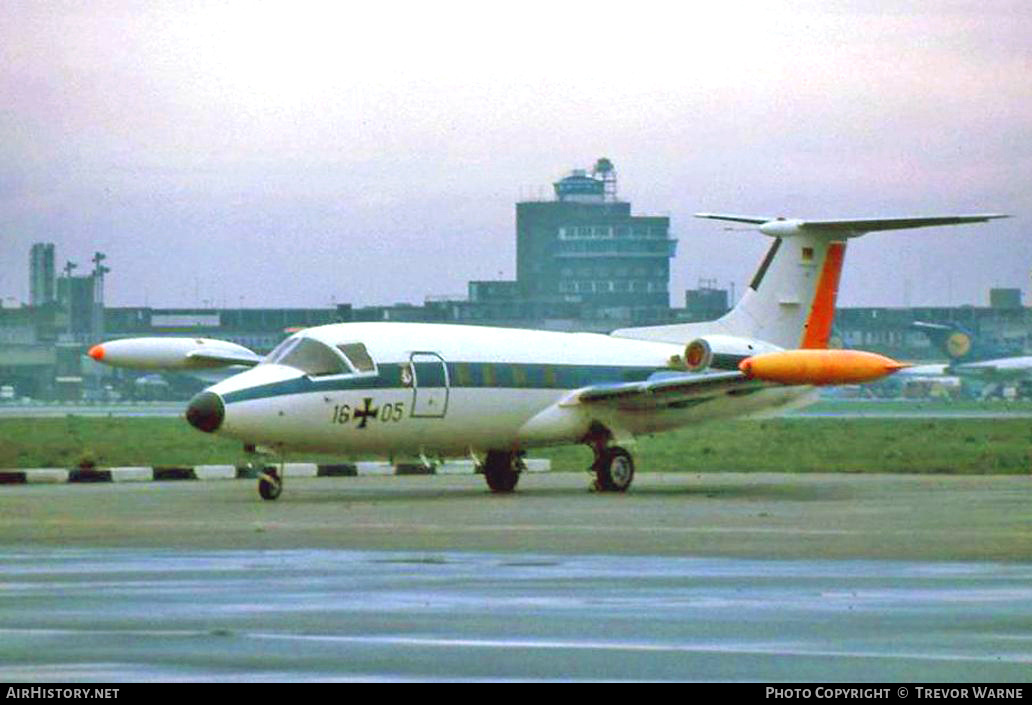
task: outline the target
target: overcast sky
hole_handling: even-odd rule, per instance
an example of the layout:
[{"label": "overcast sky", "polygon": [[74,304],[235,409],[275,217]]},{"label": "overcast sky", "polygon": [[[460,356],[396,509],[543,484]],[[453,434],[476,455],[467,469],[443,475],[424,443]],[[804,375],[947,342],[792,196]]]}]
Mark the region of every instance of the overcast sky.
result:
[{"label": "overcast sky", "polygon": [[28,249],[37,241],[55,242],[59,268],[70,258],[84,270],[95,249],[108,254],[107,305],[327,306],[336,301],[363,305],[422,301],[425,295],[464,294],[467,280],[515,277],[515,201],[550,190],[550,182],[605,155],[617,165],[620,193],[637,214],[667,214],[680,247],[672,268],[672,303],[683,306],[683,290],[711,277],[741,293],[768,244],[766,237],[691,218],[698,211],[828,218],[1002,211],[1016,217],[991,224],[867,236],[850,244],[839,303],[846,306],[987,305],[989,287],[1021,287],[1028,303],[1032,252],[1032,4],[1025,0],[874,2],[831,0],[744,3],[556,2],[485,3],[29,2],[0,2],[0,296],[28,300]]}]

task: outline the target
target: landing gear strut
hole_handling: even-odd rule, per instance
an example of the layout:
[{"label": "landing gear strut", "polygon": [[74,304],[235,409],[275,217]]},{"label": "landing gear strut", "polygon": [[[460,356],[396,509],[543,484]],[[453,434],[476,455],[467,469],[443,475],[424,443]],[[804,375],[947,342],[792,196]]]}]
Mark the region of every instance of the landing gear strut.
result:
[{"label": "landing gear strut", "polygon": [[282,492],[283,487],[284,469],[284,458],[280,455],[279,469],[268,463],[271,459],[269,450],[265,448],[258,448],[255,444],[245,443],[243,449],[246,458],[245,467],[257,471],[257,476],[259,480],[258,489],[261,498],[265,500],[276,500]]},{"label": "landing gear strut", "polygon": [[489,451],[482,466],[485,479],[491,491],[495,493],[509,493],[514,490],[518,482],[520,474],[523,468],[523,463],[519,453],[503,451]]}]

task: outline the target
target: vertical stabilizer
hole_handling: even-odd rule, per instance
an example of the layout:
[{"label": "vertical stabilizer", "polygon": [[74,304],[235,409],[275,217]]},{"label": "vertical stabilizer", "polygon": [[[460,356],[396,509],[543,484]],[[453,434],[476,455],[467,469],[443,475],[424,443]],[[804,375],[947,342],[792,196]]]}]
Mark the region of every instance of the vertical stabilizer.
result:
[{"label": "vertical stabilizer", "polygon": [[787,349],[802,348],[826,348],[830,335],[847,242],[817,235],[776,238],[746,292],[734,308],[715,323],[721,333],[766,341]]}]

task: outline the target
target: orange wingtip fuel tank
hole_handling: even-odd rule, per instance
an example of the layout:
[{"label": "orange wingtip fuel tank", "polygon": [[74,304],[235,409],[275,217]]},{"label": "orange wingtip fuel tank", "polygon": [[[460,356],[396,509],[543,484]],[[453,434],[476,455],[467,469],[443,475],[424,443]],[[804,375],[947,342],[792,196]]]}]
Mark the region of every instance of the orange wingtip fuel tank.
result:
[{"label": "orange wingtip fuel tank", "polygon": [[788,385],[825,385],[865,383],[885,377],[907,366],[888,357],[864,351],[833,349],[799,349],[773,352],[752,356],[739,363],[739,369],[751,378]]}]

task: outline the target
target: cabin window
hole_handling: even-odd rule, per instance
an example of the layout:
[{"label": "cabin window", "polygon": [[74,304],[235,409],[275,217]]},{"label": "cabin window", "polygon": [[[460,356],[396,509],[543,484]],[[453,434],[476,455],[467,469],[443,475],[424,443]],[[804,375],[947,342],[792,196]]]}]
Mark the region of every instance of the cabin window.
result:
[{"label": "cabin window", "polygon": [[483,387],[496,387],[496,374],[494,366],[490,364],[484,364],[481,369],[482,383]]},{"label": "cabin window", "polygon": [[456,386],[465,387],[469,387],[473,386],[472,374],[469,365],[465,363],[458,363],[455,367]]},{"label": "cabin window", "polygon": [[337,346],[348,360],[354,369],[359,372],[375,372],[375,364],[363,343],[348,343]]},{"label": "cabin window", "polygon": [[272,361],[280,364],[294,367],[311,376],[323,376],[350,373],[342,358],[329,346],[310,338],[299,338],[294,346],[285,350],[278,358]]}]

